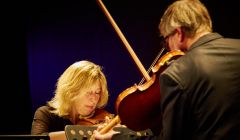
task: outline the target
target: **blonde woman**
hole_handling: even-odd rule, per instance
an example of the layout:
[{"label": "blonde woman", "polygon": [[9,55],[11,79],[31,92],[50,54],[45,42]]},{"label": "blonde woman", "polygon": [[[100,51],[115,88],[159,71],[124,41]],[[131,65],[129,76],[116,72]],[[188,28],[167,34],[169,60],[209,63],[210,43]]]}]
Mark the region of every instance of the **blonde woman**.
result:
[{"label": "blonde woman", "polygon": [[36,111],[33,120],[32,125],[31,134],[49,134],[51,140],[56,139],[66,139],[64,132],[65,125],[69,125],[78,124],[84,119],[94,117],[96,110],[103,108],[107,104],[109,95],[108,91],[106,78],[100,66],[93,63],[89,61],[79,61],[69,66],[59,78],[57,83],[54,97],[44,106],[39,107]]}]

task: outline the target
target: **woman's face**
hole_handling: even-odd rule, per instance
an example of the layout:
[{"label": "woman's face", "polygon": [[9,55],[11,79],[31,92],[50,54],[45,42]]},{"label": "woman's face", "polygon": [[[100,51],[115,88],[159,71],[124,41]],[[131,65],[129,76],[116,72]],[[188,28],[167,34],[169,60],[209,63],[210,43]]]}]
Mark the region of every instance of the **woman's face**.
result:
[{"label": "woman's face", "polygon": [[100,81],[96,81],[98,82],[94,83],[90,86],[86,88],[81,89],[80,93],[74,102],[73,108],[75,113],[77,113],[74,115],[80,115],[85,116],[89,115],[95,110],[96,106],[100,99],[101,94],[101,90]]}]

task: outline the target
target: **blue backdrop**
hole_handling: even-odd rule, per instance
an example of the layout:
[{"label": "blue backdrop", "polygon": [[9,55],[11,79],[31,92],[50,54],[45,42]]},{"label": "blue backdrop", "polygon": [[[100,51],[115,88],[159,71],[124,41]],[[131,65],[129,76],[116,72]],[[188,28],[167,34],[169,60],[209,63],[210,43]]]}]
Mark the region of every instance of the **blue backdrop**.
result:
[{"label": "blue backdrop", "polygon": [[[2,113],[1,120],[0,132],[4,134],[14,133],[30,133],[31,122],[35,109],[44,104],[53,97],[55,86],[57,79],[67,67],[76,61],[83,60],[89,60],[101,65],[107,78],[110,95],[109,103],[106,108],[110,112],[115,113],[114,107],[117,96],[125,89],[140,81],[143,77],[117,34],[98,5],[95,0],[87,0],[49,1],[44,0],[40,1],[22,1],[10,2],[5,5],[5,10],[8,14],[4,16],[4,35],[6,38],[3,42],[5,50],[2,54],[3,66],[3,82],[2,87],[8,92],[2,92],[3,100],[1,104]],[[161,48],[158,27],[159,20],[167,5],[173,1],[166,0],[145,0],[141,1],[135,0],[103,0],[103,2],[111,14],[145,68],[148,69]],[[204,2],[208,8],[212,17],[214,30],[227,37],[231,37],[240,38],[238,6],[232,2],[225,0],[220,1],[214,0],[210,1],[204,0]]]}]

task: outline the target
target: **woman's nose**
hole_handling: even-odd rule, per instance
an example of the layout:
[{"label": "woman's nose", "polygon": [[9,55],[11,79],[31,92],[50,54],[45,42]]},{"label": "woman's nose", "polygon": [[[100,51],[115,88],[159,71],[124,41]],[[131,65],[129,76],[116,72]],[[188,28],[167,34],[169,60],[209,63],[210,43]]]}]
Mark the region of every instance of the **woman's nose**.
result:
[{"label": "woman's nose", "polygon": [[91,94],[90,98],[91,100],[92,101],[96,101],[97,99],[97,95],[95,94]]}]

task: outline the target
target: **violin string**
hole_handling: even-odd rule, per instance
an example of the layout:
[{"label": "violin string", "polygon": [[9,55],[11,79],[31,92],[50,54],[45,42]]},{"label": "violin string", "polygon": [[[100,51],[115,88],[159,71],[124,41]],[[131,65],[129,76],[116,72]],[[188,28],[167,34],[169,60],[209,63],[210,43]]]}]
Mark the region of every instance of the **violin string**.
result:
[{"label": "violin string", "polygon": [[[164,51],[165,49],[165,47],[162,47],[162,48],[155,59],[154,60],[153,62],[147,71],[148,75],[152,69],[152,68],[156,63],[157,62]],[[138,86],[141,85],[142,85],[142,84],[145,80],[144,76],[139,83]]]}]

